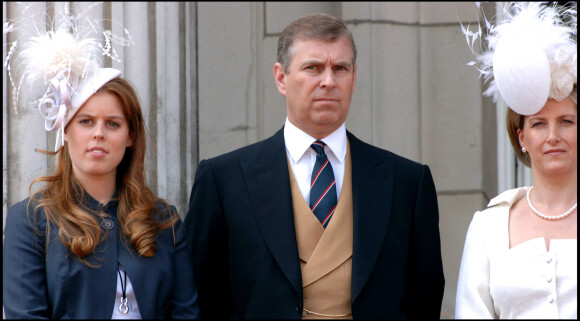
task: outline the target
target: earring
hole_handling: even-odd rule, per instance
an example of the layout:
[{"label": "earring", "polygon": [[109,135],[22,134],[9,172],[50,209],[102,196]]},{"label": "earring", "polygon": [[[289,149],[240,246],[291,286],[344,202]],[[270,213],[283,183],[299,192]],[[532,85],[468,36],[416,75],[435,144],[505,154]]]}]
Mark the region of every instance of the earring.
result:
[{"label": "earring", "polygon": [[526,153],[526,150],[523,146],[521,149],[522,153]]}]

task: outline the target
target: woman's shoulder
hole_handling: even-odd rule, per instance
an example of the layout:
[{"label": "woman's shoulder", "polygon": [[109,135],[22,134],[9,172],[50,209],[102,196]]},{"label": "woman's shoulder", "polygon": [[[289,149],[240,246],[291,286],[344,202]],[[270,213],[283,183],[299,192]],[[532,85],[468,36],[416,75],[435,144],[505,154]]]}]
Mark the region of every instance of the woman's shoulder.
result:
[{"label": "woman's shoulder", "polygon": [[491,208],[498,205],[510,206],[510,207],[520,199],[525,196],[526,192],[528,191],[529,187],[526,186],[507,190],[498,195],[489,201],[488,208]]},{"label": "woman's shoulder", "polygon": [[512,206],[516,202],[522,197],[524,197],[527,190],[527,186],[518,188],[507,190],[498,195],[492,199],[490,201],[485,209],[475,212],[470,226],[473,228],[477,227],[478,230],[486,230],[490,229],[494,230],[501,226],[502,228],[505,222],[506,223],[509,216],[509,211]]},{"label": "woman's shoulder", "polygon": [[43,209],[40,207],[36,207],[38,206],[40,202],[39,203],[38,197],[28,197],[16,203],[9,207],[8,215],[16,215],[27,214],[28,212],[33,213],[33,212],[37,213],[38,211]]},{"label": "woman's shoulder", "polygon": [[9,207],[9,214],[10,212],[26,210],[30,203],[34,202],[34,199],[32,199],[29,197],[26,198],[15,203]]},{"label": "woman's shoulder", "polygon": [[176,207],[165,200],[163,199],[159,199],[155,201],[155,215],[154,217],[158,220],[167,220],[172,218],[175,216],[179,217]]},{"label": "woman's shoulder", "polygon": [[503,192],[490,200],[485,209],[476,212],[475,214],[476,216],[489,217],[493,215],[498,215],[502,214],[507,213],[512,206],[520,199],[525,196],[526,190],[527,192],[527,187],[519,187],[521,188],[510,189]]},{"label": "woman's shoulder", "polygon": [[7,216],[6,215],[5,229],[27,226],[28,227],[36,225],[38,230],[42,230],[46,222],[46,216],[42,207],[38,207],[39,202],[37,197],[32,198],[28,197],[10,206]]},{"label": "woman's shoulder", "polygon": [[155,206],[158,211],[165,213],[174,212],[176,213],[177,211],[175,206],[167,202],[166,200],[162,199],[157,199],[155,202]]}]

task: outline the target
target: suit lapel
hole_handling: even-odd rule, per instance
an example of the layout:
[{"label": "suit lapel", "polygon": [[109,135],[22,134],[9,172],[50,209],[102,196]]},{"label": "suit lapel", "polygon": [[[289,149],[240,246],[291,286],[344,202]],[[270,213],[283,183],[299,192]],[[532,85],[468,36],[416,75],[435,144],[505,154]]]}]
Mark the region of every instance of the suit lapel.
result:
[{"label": "suit lapel", "polygon": [[388,222],[391,215],[392,199],[394,184],[394,164],[392,158],[378,157],[373,151],[373,147],[361,141],[349,132],[347,133],[351,148],[352,168],[353,212],[353,255],[352,278],[352,303],[357,298],[370,276],[374,267],[386,234]]},{"label": "suit lapel", "polygon": [[263,238],[281,269],[298,293],[302,293],[302,284],[297,246],[293,218],[293,212],[286,154],[283,133],[283,128],[273,136],[262,143],[262,148],[257,154],[241,160],[241,167],[245,177],[255,217]]}]

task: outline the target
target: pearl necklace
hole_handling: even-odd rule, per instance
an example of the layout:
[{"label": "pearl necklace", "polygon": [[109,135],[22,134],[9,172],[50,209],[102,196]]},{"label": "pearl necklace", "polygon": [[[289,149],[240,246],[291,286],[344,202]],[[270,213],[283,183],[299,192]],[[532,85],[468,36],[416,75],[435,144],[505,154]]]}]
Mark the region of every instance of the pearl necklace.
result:
[{"label": "pearl necklace", "polygon": [[538,216],[543,219],[548,220],[557,220],[562,219],[570,215],[577,207],[577,203],[574,204],[569,210],[564,213],[560,215],[554,216],[546,215],[541,213],[537,210],[534,207],[531,202],[531,197],[530,197],[533,186],[531,186],[528,190],[526,196],[528,204],[531,210]]}]

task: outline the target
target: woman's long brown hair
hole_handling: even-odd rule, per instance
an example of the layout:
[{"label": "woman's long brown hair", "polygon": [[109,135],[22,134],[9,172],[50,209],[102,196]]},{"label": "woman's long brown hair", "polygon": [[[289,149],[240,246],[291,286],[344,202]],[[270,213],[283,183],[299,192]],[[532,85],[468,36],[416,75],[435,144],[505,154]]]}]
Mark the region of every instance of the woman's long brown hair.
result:
[{"label": "woman's long brown hair", "polygon": [[[118,194],[118,202],[117,218],[122,231],[129,241],[131,247],[141,256],[152,257],[156,252],[155,240],[159,231],[173,226],[178,219],[177,213],[173,212],[166,201],[155,196],[146,183],[145,173],[146,135],[144,122],[138,98],[131,85],[123,78],[115,78],[101,87],[96,93],[107,92],[114,94],[119,98],[129,125],[129,134],[133,142],[132,146],[127,148],[124,156],[117,169],[116,183]],[[61,242],[86,265],[95,267],[86,260],[95,250],[101,240],[102,234],[101,227],[96,215],[82,204],[84,190],[74,177],[67,142],[56,152],[43,151],[49,155],[59,155],[56,172],[51,176],[45,176],[35,179],[30,186],[31,198],[38,202],[34,209],[43,208],[47,218],[46,237],[48,243],[51,223],[57,228]],[[163,217],[156,206],[157,201],[164,205],[170,216]],[[33,185],[40,182],[46,183],[40,190],[32,193]]]}]

